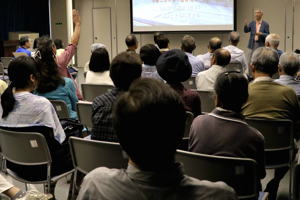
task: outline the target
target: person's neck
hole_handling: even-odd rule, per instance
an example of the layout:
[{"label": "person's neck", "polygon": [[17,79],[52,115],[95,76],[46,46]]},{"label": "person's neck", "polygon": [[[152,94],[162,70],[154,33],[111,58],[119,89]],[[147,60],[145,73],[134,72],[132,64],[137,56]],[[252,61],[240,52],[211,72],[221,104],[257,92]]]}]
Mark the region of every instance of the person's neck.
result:
[{"label": "person's neck", "polygon": [[261,22],[262,20],[262,18],[258,18],[260,19],[256,19],[256,22]]},{"label": "person's neck", "polygon": [[270,78],[272,77],[268,74],[263,73],[259,72],[257,72],[253,74],[255,80],[256,79],[260,77],[270,77]]},{"label": "person's neck", "polygon": [[128,47],[128,50],[135,51],[137,49],[134,47]]},{"label": "person's neck", "polygon": [[236,47],[238,45],[236,44],[231,43],[229,44]]},{"label": "person's neck", "polygon": [[25,46],[22,46],[22,48],[27,49],[29,49]]},{"label": "person's neck", "polygon": [[14,93],[28,92],[32,92],[32,87],[28,87],[26,88],[18,88],[17,90],[17,87],[14,91]]},{"label": "person's neck", "polygon": [[209,53],[213,53],[214,51],[211,49],[208,50]]},{"label": "person's neck", "polygon": [[174,168],[174,164],[175,164],[174,160],[168,164],[164,164],[158,163],[156,167],[155,168],[151,168],[143,169],[136,164],[130,157],[129,159],[129,164],[130,164],[136,168],[142,171],[148,171],[152,172],[157,173],[169,172],[170,170],[170,169]]}]

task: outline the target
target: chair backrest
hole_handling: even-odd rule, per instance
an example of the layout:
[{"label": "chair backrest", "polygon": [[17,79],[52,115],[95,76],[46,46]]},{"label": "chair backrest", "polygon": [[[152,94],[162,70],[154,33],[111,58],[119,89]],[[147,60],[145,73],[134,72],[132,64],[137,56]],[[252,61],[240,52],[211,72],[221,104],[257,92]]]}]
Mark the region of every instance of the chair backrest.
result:
[{"label": "chair backrest", "polygon": [[70,118],[70,116],[68,108],[66,102],[61,100],[50,100],[49,98],[49,100],[52,104],[58,116],[58,118]]},{"label": "chair backrest", "polygon": [[8,67],[9,63],[13,60],[13,57],[1,57],[1,61],[4,67]]},{"label": "chair backrest", "polygon": [[111,90],[116,87],[109,85],[90,84],[87,84],[83,83],[82,85],[81,83],[82,94],[84,99],[88,101],[94,101],[95,98],[100,95],[111,91]]},{"label": "chair backrest", "polygon": [[208,180],[213,182],[218,181],[223,181],[234,189],[238,195],[239,199],[258,199],[258,184],[257,165],[255,161],[251,159],[245,158],[226,157],[222,156],[216,156],[201,154],[194,153],[185,151],[177,150],[175,157],[176,161],[184,163],[184,170],[186,175],[196,178],[200,180]]},{"label": "chair backrest", "polygon": [[299,200],[300,198],[300,163],[298,163],[294,166],[293,179],[293,192],[292,197],[293,195],[293,200]]},{"label": "chair backrest", "polygon": [[236,71],[243,72],[243,68],[241,63],[237,62],[239,63],[235,62],[231,62],[233,63],[229,63],[225,68],[225,71]]},{"label": "chair backrest", "polygon": [[128,160],[127,156],[124,153],[119,143],[106,142],[102,141],[91,140],[73,137],[70,137],[69,140],[70,147],[74,168],[80,171],[85,174],[89,173],[89,172],[98,167],[119,168],[127,168]]},{"label": "chair backrest", "polygon": [[198,93],[200,97],[201,103],[201,108],[202,112],[206,112],[208,113],[212,111],[213,109],[214,111],[215,105],[215,101],[213,93],[213,91],[197,90]]},{"label": "chair backrest", "polygon": [[291,154],[293,150],[293,121],[286,119],[276,119],[254,118],[246,118],[246,122],[251,126],[255,128],[262,133],[265,139],[265,154],[266,160],[265,158],[266,166],[271,165],[279,163],[288,163],[292,160]]},{"label": "chair backrest", "polygon": [[9,161],[16,164],[23,165],[36,165],[51,164],[51,157],[45,137],[41,133],[33,132],[25,132],[15,131],[0,129],[0,151],[4,158]]},{"label": "chair backrest", "polygon": [[81,101],[76,103],[76,109],[78,120],[82,123],[86,125],[89,129],[92,128],[93,125],[92,120],[92,102],[87,102]]},{"label": "chair backrest", "polygon": [[186,89],[195,89],[196,91],[197,87],[196,89],[195,79],[196,77],[195,76],[191,76],[189,79],[183,82],[182,83]]},{"label": "chair backrest", "polygon": [[4,67],[2,63],[0,61],[0,79],[7,82],[9,81],[9,77],[6,75],[4,74],[8,71],[5,72],[6,68],[4,71]]},{"label": "chair backrest", "polygon": [[192,112],[186,111],[186,121],[185,128],[185,132],[183,137],[186,138],[184,137],[189,137],[190,129],[192,123],[194,119],[194,116]]}]

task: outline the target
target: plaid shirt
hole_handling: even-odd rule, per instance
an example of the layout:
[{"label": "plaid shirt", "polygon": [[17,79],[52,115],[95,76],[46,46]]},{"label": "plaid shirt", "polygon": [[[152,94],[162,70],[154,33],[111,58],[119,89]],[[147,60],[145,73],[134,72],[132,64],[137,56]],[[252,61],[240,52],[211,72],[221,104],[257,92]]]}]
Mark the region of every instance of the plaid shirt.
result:
[{"label": "plaid shirt", "polygon": [[92,117],[92,121],[93,123],[91,139],[104,141],[117,142],[117,138],[114,131],[112,124],[112,111],[114,103],[115,102],[117,97],[122,91],[122,90],[116,88],[111,91],[101,95],[95,98],[92,105],[93,112]]}]

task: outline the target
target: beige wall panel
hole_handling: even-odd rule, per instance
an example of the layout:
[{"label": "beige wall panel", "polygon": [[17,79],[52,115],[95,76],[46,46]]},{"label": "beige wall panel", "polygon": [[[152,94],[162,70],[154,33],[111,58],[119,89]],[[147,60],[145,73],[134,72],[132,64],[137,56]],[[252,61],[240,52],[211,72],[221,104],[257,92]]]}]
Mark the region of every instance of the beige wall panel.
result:
[{"label": "beige wall panel", "polygon": [[[294,29],[294,46],[293,44],[294,50],[299,49],[300,49],[300,26],[299,22],[300,16],[300,1],[298,0],[296,0],[295,3],[295,16],[294,20],[295,18]],[[288,23],[292,24],[292,20]],[[292,38],[291,36],[290,38]]]},{"label": "beige wall panel", "polygon": [[[50,1],[51,15],[51,27],[52,39],[60,39],[64,42],[65,46],[69,43],[68,39],[67,12],[67,1],[65,0],[52,0]],[[56,25],[54,24],[59,22],[63,23],[60,25]]]},{"label": "beige wall panel", "polygon": [[77,66],[80,67],[84,67],[85,63],[90,59],[91,52],[90,47],[93,43],[93,37],[92,16],[92,0],[76,0],[75,3],[75,7],[78,11],[81,18],[81,34],[77,50]]}]

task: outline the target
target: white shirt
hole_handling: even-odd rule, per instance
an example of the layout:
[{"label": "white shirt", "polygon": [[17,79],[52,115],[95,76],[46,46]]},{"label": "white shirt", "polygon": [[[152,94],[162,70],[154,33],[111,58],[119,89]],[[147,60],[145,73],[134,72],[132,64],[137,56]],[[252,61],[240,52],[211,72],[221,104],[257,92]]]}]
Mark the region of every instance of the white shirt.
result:
[{"label": "white shirt", "polygon": [[235,46],[231,45],[229,45],[223,48],[225,49],[231,54],[231,58],[230,63],[237,63],[237,62],[242,64],[243,70],[244,72],[244,74],[247,68],[247,64],[245,55],[244,51],[243,51]]},{"label": "white shirt", "polygon": [[197,90],[214,90],[214,85],[218,75],[223,72],[225,72],[225,70],[222,66],[216,65],[212,65],[208,70],[200,72],[196,77],[196,81],[195,79]]},{"label": "white shirt", "polygon": [[114,85],[114,84],[109,75],[109,70],[102,72],[98,72],[88,71],[86,75],[85,83],[90,84],[95,84],[110,85]]},{"label": "white shirt", "polygon": [[208,52],[206,54],[195,56],[198,58],[202,58],[204,62],[204,65],[205,69],[209,69],[211,66],[211,57],[212,53]]}]

